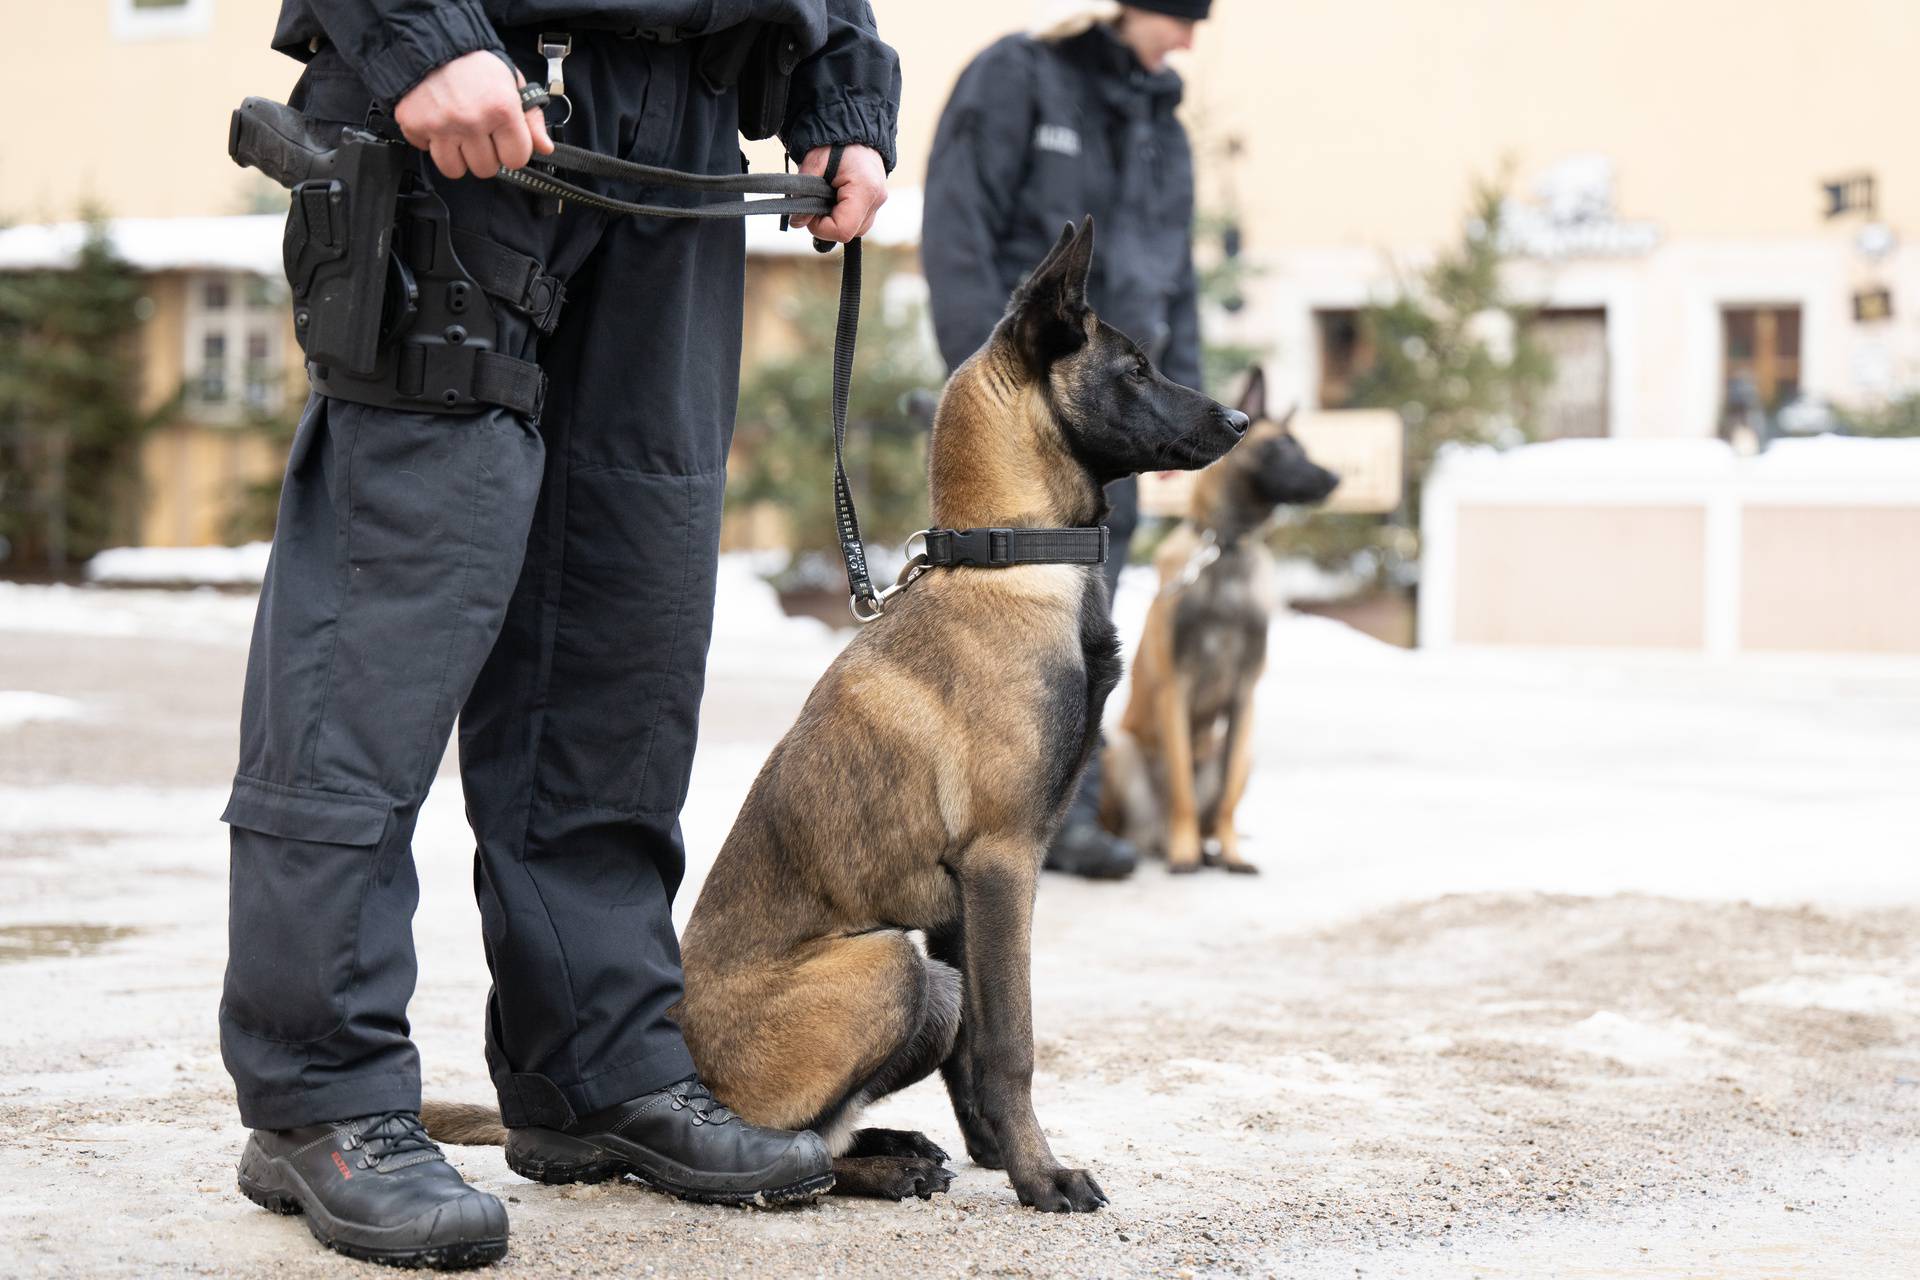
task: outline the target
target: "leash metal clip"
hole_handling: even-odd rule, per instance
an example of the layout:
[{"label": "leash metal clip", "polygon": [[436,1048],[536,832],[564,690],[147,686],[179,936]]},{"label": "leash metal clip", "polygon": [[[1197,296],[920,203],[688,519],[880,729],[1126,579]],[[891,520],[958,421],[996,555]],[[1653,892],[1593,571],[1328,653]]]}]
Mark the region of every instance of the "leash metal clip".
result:
[{"label": "leash metal clip", "polygon": [[[880,591],[873,597],[864,599],[857,595],[850,597],[850,606],[854,617],[861,623],[871,622],[883,615],[886,602],[912,585],[929,567],[926,545],[927,530],[913,532],[905,544],[908,558],[894,584]],[[917,554],[911,553],[914,539],[921,539],[923,549]],[[863,602],[867,605],[871,612],[863,612]]]}]

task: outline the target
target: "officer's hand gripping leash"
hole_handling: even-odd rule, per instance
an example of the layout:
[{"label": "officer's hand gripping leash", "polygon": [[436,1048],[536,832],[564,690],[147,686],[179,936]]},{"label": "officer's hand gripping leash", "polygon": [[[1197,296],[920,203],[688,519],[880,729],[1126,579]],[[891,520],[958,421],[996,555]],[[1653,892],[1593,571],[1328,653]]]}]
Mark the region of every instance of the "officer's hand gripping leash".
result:
[{"label": "officer's hand gripping leash", "polygon": [[[538,419],[546,381],[536,365],[494,351],[499,331],[482,291],[521,309],[541,332],[551,332],[566,291],[531,259],[450,227],[445,202],[417,181],[413,149],[372,122],[369,128],[321,124],[270,100],[250,96],[231,117],[228,151],[237,164],[257,168],[294,192],[282,253],[294,297],[296,330],[317,391],[357,402],[414,410],[463,413],[494,403]],[[824,176],[789,174],[700,175],[631,162],[561,143],[535,167],[500,171],[498,179],[538,195],[623,215],[698,219],[832,214],[843,145],[833,144]],[[875,588],[866,558],[843,456],[861,293],[861,242],[857,236],[844,244],[832,392],[836,520],[855,619],[865,623],[881,617],[887,601],[930,568],[963,565],[994,568],[1036,563],[1103,564],[1107,553],[1107,529],[929,529],[915,535],[926,544],[885,591]],[[764,198],[675,205],[639,203],[604,195],[557,176],[553,169],[683,191]],[[520,99],[529,110],[550,101],[548,90],[529,84]],[[832,243],[815,237],[816,251],[831,252]]]}]

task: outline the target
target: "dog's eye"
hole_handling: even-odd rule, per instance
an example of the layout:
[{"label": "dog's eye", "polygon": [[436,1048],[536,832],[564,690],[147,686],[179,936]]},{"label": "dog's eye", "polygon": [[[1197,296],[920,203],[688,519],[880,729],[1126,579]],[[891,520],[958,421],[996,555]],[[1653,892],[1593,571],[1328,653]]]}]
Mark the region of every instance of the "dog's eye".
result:
[{"label": "dog's eye", "polygon": [[1150,368],[1147,362],[1142,361],[1135,364],[1128,374],[1129,377],[1137,381],[1146,380],[1150,374]]}]

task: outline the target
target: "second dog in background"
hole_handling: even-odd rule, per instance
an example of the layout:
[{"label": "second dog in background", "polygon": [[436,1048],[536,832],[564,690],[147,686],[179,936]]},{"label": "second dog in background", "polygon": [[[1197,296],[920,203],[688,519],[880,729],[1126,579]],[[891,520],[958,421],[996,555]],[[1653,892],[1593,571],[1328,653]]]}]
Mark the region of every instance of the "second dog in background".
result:
[{"label": "second dog in background", "polygon": [[1155,557],[1161,587],[1151,607],[1134,663],[1129,700],[1119,729],[1109,734],[1101,820],[1111,832],[1166,858],[1171,872],[1196,872],[1208,856],[1235,873],[1257,871],[1240,853],[1233,817],[1250,773],[1254,689],[1265,668],[1269,619],[1278,605],[1273,557],[1258,536],[1280,505],[1321,503],[1339,485],[1338,475],[1312,462],[1289,430],[1292,413],[1277,423],[1266,418],[1264,374],[1255,369],[1240,407],[1255,423],[1240,447],[1199,475],[1186,519],[1165,541]]}]

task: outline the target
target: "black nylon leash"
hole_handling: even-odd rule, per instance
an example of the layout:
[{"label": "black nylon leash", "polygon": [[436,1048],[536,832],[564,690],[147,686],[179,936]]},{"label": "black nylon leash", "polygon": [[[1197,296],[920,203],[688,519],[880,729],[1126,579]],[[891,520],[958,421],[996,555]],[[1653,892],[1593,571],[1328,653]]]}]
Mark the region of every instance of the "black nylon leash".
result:
[{"label": "black nylon leash", "polygon": [[[849,584],[851,608],[857,620],[869,621],[881,615],[884,603],[873,584],[860,533],[856,511],[844,465],[844,448],[860,305],[862,256],[860,239],[856,237],[845,243],[842,264],[842,280],[836,328],[831,408],[835,455],[835,519]],[[832,145],[823,177],[830,187],[844,153],[841,144]],[[814,247],[821,252],[831,251],[831,242],[815,238]]]}]

